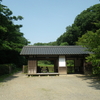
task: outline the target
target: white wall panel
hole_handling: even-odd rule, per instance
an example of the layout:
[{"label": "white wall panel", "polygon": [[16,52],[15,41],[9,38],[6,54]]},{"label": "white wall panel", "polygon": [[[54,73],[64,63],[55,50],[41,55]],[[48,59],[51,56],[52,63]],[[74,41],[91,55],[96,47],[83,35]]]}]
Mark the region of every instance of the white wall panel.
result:
[{"label": "white wall panel", "polygon": [[59,67],[66,67],[66,61],[65,56],[59,56]]}]

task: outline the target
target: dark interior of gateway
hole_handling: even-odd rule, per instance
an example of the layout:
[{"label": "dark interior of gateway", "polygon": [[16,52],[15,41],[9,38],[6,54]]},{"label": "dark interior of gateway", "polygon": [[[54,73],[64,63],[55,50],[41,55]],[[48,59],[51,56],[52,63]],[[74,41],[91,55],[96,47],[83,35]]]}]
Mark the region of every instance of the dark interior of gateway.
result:
[{"label": "dark interior of gateway", "polygon": [[74,58],[76,59],[72,59],[68,60],[70,59],[66,60],[67,70],[67,74],[84,74],[84,69],[83,65],[84,67],[83,63],[84,64],[83,60],[85,59],[79,58]]},{"label": "dark interior of gateway", "polygon": [[75,72],[75,64],[74,60],[66,60],[67,70],[67,74],[74,74]]},{"label": "dark interior of gateway", "polygon": [[[58,73],[58,62],[55,60],[38,60],[37,65],[37,73]],[[83,74],[84,73],[83,69],[84,71],[83,66],[83,59],[77,58],[79,59],[73,58],[75,59],[67,59],[66,62],[66,67],[67,65],[66,70],[67,74]]]},{"label": "dark interior of gateway", "polygon": [[58,68],[56,68],[55,61],[56,60],[38,60],[37,69],[37,73],[58,73]]}]

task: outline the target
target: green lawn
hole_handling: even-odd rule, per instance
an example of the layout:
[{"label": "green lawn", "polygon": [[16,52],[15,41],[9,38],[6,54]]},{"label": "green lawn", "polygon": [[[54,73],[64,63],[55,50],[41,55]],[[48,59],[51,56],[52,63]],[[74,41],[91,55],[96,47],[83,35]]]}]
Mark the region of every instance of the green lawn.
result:
[{"label": "green lawn", "polygon": [[38,66],[42,67],[44,68],[41,68],[45,70],[47,66],[49,70],[49,72],[53,73],[54,71],[54,65],[50,63],[52,62],[50,62],[45,60],[43,61],[39,60],[41,61],[38,61]]}]

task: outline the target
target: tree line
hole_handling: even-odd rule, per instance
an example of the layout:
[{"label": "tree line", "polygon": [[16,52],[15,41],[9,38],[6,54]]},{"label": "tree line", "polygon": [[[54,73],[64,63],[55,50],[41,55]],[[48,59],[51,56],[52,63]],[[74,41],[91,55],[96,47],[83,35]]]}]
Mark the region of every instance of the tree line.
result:
[{"label": "tree line", "polygon": [[57,46],[62,45],[60,46],[65,45],[76,45],[76,41],[77,42],[79,37],[83,37],[81,36],[83,35],[88,31],[93,31],[93,32],[97,30],[99,27],[98,27],[94,24],[99,22],[97,21],[100,21],[100,13],[99,15],[100,11],[100,4],[95,4],[97,5],[94,5],[90,7],[83,11],[78,15],[76,17],[73,24],[71,26],[67,26],[66,29],[66,31],[59,37],[58,37],[56,41],[47,43],[39,43],[41,42],[32,44],[35,45],[59,45]]}]

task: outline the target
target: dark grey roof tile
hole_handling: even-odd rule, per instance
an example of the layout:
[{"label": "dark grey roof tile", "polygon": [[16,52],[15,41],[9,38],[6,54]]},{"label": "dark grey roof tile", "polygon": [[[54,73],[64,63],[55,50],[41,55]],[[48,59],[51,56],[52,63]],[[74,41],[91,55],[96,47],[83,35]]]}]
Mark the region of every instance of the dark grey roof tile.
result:
[{"label": "dark grey roof tile", "polygon": [[87,49],[80,46],[24,46],[20,54],[21,55],[59,55],[74,54],[88,54],[91,52],[85,51]]}]

